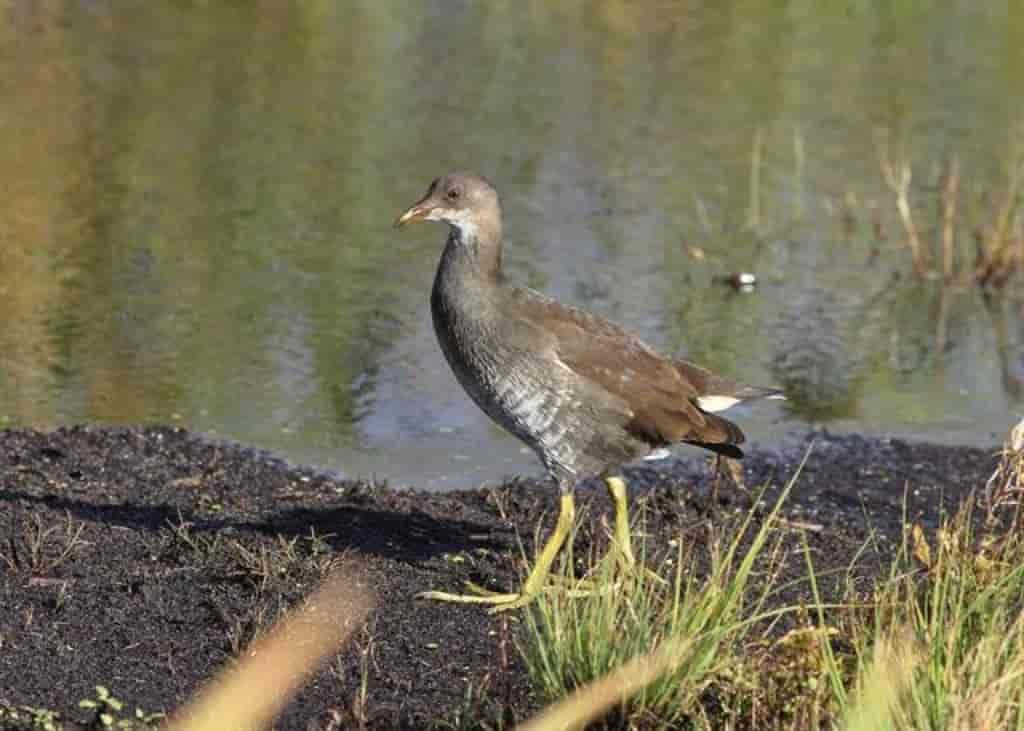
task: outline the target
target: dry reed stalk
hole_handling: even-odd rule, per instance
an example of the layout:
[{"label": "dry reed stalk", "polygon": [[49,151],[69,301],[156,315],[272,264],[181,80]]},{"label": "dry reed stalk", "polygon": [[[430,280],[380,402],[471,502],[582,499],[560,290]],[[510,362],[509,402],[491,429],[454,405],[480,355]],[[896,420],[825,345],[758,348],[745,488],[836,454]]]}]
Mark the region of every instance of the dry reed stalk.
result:
[{"label": "dry reed stalk", "polygon": [[326,658],[337,651],[363,623],[373,604],[371,593],[352,571],[341,571],[329,577],[304,603],[302,607],[288,615],[247,649],[237,664],[214,679],[171,718],[164,731],[255,731],[268,728],[290,698]]},{"label": "dry reed stalk", "polygon": [[951,281],[953,276],[953,267],[955,236],[955,226],[959,185],[959,163],[958,158],[954,156],[947,167],[942,201],[943,213],[942,261],[944,278],[947,283]]},{"label": "dry reed stalk", "polygon": [[763,150],[763,131],[759,126],[755,132],[751,157],[751,164],[749,186],[749,205],[747,227],[756,231],[760,226],[760,200],[761,174]]},{"label": "dry reed stalk", "polygon": [[930,258],[922,245],[910,202],[910,191],[913,173],[910,164],[904,159],[900,160],[898,166],[892,161],[885,146],[879,144],[879,157],[884,179],[896,198],[897,209],[906,234],[915,272],[919,276],[924,276],[930,268]]},{"label": "dry reed stalk", "polygon": [[687,637],[685,641],[667,641],[664,645],[645,655],[633,659],[596,681],[578,689],[566,698],[549,706],[532,719],[518,727],[518,731],[565,731],[582,728],[588,723],[600,717],[614,706],[637,694],[647,686],[682,663],[693,649],[696,639]]}]

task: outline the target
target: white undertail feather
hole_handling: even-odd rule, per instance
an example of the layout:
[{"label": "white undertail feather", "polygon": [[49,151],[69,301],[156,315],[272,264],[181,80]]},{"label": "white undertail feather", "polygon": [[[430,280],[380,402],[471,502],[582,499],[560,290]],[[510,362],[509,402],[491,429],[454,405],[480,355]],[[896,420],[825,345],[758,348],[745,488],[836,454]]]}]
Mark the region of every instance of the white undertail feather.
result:
[{"label": "white undertail feather", "polygon": [[657,448],[642,458],[645,461],[655,461],[664,459],[671,456],[671,452],[666,448]]},{"label": "white undertail feather", "polygon": [[700,409],[706,412],[714,413],[728,409],[741,400],[734,397],[722,395],[708,395],[697,398],[697,403]]},{"label": "white undertail feather", "polygon": [[[730,396],[713,394],[697,397],[697,405],[705,412],[714,413],[725,410],[746,399]],[[786,400],[786,396],[781,393],[776,393],[761,397],[767,400]]]}]

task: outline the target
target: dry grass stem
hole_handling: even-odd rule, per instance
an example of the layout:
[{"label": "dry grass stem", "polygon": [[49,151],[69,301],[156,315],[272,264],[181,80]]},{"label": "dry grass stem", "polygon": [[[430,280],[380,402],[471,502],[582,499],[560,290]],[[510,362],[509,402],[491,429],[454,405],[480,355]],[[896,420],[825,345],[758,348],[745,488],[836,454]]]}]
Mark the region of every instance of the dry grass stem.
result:
[{"label": "dry grass stem", "polygon": [[942,257],[943,275],[946,282],[950,282],[954,273],[954,252],[958,193],[959,189],[959,160],[954,156],[948,166],[946,171],[942,202],[943,215]]},{"label": "dry grass stem", "polygon": [[982,503],[990,522],[995,518],[995,514],[1001,509],[1011,507],[1016,508],[1019,516],[1022,495],[1024,497],[1024,418],[1011,430],[1009,438],[1003,447],[1001,459],[996,469],[986,484],[982,496]]},{"label": "dry grass stem", "polygon": [[750,229],[755,230],[759,229],[761,224],[761,217],[760,208],[762,159],[764,143],[763,138],[763,131],[759,126],[755,131],[751,156],[749,188],[749,205],[747,225]]},{"label": "dry grass stem", "polygon": [[599,680],[579,689],[564,699],[551,705],[534,718],[518,727],[520,731],[564,731],[581,728],[587,723],[598,718],[616,705],[635,695],[659,678],[682,664],[692,652],[696,643],[696,638],[682,638],[670,642],[648,654],[631,660]]},{"label": "dry grass stem", "polygon": [[930,267],[930,258],[921,243],[910,200],[910,191],[913,178],[912,167],[906,159],[901,157],[900,161],[893,161],[886,144],[880,144],[879,149],[880,163],[885,181],[896,198],[896,206],[910,246],[914,270],[918,276],[924,276]]},{"label": "dry grass stem", "polygon": [[330,655],[338,650],[363,624],[373,604],[370,591],[354,572],[341,571],[328,578],[315,593],[308,598],[300,609],[292,613],[249,647],[237,665],[220,675],[174,716],[165,728],[169,731],[219,731],[223,729],[238,731],[254,731],[268,728],[289,699],[313,671]]}]

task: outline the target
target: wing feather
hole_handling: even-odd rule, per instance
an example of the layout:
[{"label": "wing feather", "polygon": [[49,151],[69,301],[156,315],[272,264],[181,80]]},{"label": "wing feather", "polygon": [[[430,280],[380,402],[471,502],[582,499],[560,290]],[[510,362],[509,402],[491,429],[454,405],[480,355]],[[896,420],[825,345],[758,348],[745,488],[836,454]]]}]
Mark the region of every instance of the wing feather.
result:
[{"label": "wing feather", "polygon": [[590,392],[618,408],[603,408],[604,413],[618,416],[622,428],[653,447],[688,441],[716,451],[743,455],[734,445],[744,442],[744,434],[735,424],[719,416],[703,411],[697,403],[702,388],[713,382],[724,382],[703,369],[665,357],[620,327],[576,308],[568,307],[528,290],[510,289],[507,316],[532,325],[532,343],[539,337],[563,365],[578,377],[600,388]]}]

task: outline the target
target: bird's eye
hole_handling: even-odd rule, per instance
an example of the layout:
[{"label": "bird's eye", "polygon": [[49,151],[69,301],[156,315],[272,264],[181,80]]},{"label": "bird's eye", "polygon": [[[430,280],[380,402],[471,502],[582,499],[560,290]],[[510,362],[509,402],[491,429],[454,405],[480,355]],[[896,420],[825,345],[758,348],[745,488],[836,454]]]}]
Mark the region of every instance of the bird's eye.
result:
[{"label": "bird's eye", "polygon": [[454,201],[460,197],[460,193],[458,189],[454,188],[447,191],[446,196],[449,200]]}]

